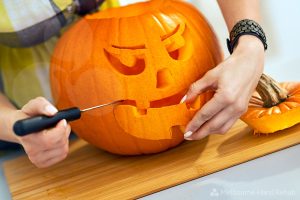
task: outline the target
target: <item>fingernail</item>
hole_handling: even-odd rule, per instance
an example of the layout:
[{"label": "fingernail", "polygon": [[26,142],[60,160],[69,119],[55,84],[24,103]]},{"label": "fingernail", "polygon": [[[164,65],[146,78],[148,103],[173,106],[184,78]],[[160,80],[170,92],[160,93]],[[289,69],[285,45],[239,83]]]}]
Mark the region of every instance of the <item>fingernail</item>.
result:
[{"label": "fingernail", "polygon": [[63,121],[63,126],[66,127],[67,127],[67,122],[64,118],[62,121]]},{"label": "fingernail", "polygon": [[185,102],[187,98],[187,95],[186,95],[181,99],[180,104],[181,104]]},{"label": "fingernail", "polygon": [[189,131],[185,133],[184,136],[185,139],[187,139],[194,133],[191,131]]},{"label": "fingernail", "polygon": [[55,108],[55,107],[51,105],[47,105],[45,108],[46,112],[50,114],[54,114],[59,111]]}]

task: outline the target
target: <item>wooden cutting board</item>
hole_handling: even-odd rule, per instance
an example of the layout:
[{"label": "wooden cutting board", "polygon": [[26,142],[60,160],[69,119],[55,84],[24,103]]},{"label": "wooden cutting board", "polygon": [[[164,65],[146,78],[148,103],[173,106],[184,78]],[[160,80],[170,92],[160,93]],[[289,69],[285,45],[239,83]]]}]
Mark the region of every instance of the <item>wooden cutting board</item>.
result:
[{"label": "wooden cutting board", "polygon": [[4,164],[5,173],[13,199],[30,199],[34,200],[41,199],[45,200],[49,199],[54,200],[69,199],[74,200],[78,199],[82,200],[97,199],[131,199],[141,197],[206,175],[250,160],[299,143],[300,141],[300,124],[289,129],[267,136],[252,136],[252,130],[239,120],[232,129],[225,135],[212,135],[200,141],[186,142],[176,148],[156,155],[140,156],[131,156],[127,157],[114,155],[107,153],[92,146],[81,140],[74,141],[71,145],[70,154],[66,160],[48,169],[37,169],[31,164],[25,156],[9,161]]}]

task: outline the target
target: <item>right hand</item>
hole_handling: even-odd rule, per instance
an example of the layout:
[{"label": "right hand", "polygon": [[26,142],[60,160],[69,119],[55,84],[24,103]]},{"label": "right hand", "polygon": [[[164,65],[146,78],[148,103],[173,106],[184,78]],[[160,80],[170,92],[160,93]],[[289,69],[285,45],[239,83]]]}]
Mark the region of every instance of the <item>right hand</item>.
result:
[{"label": "right hand", "polygon": [[[39,168],[43,168],[48,167],[57,163],[66,158],[69,150],[69,135],[71,131],[70,125],[67,124],[66,120],[62,120],[53,128],[45,130],[35,133],[27,135],[22,137],[16,136],[19,142],[23,147],[30,160],[33,164]],[[52,116],[58,111],[55,107],[43,97],[38,97],[29,101],[27,104],[23,106],[21,110],[17,110],[14,116],[14,121],[38,115],[43,115]]]},{"label": "right hand", "polygon": [[190,140],[198,140],[215,133],[221,134],[225,134],[242,114],[247,111],[249,101],[255,89],[263,71],[264,63],[264,47],[259,39],[253,36],[243,36],[239,39],[239,43],[232,55],[209,71],[200,79],[192,84],[187,94],[186,99],[186,103],[192,103],[198,95],[207,90],[214,90],[215,92],[214,96],[198,111],[186,127],[185,139]]}]

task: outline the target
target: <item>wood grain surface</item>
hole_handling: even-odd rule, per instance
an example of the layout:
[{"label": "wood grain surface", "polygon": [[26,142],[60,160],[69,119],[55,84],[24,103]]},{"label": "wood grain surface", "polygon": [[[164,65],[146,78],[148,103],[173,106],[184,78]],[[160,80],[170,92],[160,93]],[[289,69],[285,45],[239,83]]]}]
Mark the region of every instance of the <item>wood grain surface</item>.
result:
[{"label": "wood grain surface", "polygon": [[147,195],[206,175],[250,160],[279,150],[300,143],[300,124],[289,129],[267,136],[256,136],[252,135],[252,130],[239,120],[232,129],[225,135],[212,135],[200,141],[187,141],[175,148],[165,152],[153,155],[141,156],[123,156],[113,155],[98,149],[81,140],[77,140],[72,143],[69,156],[66,160],[52,167],[45,169],[39,169],[33,166],[25,156],[6,162],[4,165],[5,174],[13,199],[32,199],[55,200],[68,199],[72,200],[81,199],[89,200],[90,199],[133,199]]}]

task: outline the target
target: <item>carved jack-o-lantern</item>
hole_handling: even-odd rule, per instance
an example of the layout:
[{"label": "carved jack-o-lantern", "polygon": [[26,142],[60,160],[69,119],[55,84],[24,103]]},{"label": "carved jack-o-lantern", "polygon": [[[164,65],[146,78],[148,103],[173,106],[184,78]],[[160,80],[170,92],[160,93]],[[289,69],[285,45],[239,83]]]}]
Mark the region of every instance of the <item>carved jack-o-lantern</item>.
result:
[{"label": "carved jack-o-lantern", "polygon": [[123,154],[143,154],[159,152],[177,145],[183,140],[182,126],[186,125],[198,109],[211,98],[212,93],[203,93],[192,105],[180,104],[180,100],[184,95],[191,84],[202,76],[223,59],[215,36],[204,17],[191,5],[181,1],[169,0],[155,0],[148,2],[138,3],[126,7],[116,8],[86,16],[67,31],[59,41],[54,53],[51,64],[51,79],[53,96],[59,108],[64,108],[72,106],[83,108],[118,100],[124,100],[121,104],[91,111],[84,113],[81,119],[72,123],[73,130],[82,138],[94,145],[114,153]]}]

